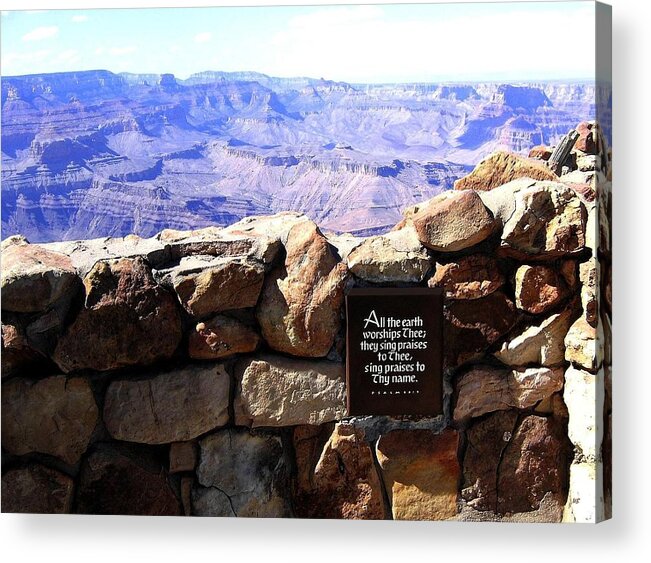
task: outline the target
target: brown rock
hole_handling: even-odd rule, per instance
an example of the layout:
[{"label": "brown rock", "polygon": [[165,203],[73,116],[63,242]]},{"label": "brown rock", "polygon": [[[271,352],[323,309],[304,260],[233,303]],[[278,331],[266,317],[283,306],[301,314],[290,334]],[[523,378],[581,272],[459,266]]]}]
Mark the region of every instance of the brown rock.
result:
[{"label": "brown rock", "polygon": [[261,299],[257,309],[257,316],[264,339],[271,348],[291,355],[309,357],[322,357],[327,355],[339,330],[344,287],[347,276],[346,265],[339,262],[330,245],[313,222],[298,224],[291,228],[285,245],[286,255],[285,262],[270,273],[265,281]]},{"label": "brown rock", "polygon": [[601,274],[600,262],[595,258],[591,258],[586,262],[579,265],[579,277],[582,285],[581,290],[581,299],[586,320],[591,326],[596,327],[599,314],[599,285]]},{"label": "brown rock", "polygon": [[3,245],[2,254],[1,284],[2,298],[2,310],[23,313],[28,313],[44,311],[55,302],[67,294],[76,290],[79,281],[71,261],[68,257],[60,253],[47,250],[37,245],[29,244],[23,239],[13,244]]},{"label": "brown rock", "polygon": [[221,364],[195,366],[189,365],[148,379],[115,381],[110,384],[106,393],[104,412],[104,421],[107,429],[113,438],[125,441],[150,444],[159,444],[190,440],[228,422],[228,413],[230,378]]},{"label": "brown rock", "polygon": [[547,161],[551,156],[553,151],[550,147],[543,145],[536,145],[530,149],[530,151],[527,158]]},{"label": "brown rock", "polygon": [[498,494],[497,512],[502,513],[525,512],[538,509],[542,500],[549,493],[562,504],[566,493],[568,454],[567,440],[562,425],[554,419],[532,415],[523,418],[504,452],[499,468],[497,487]]},{"label": "brown rock", "polygon": [[599,322],[596,328],[589,324],[583,315],[575,321],[569,329],[565,338],[565,359],[589,371],[596,371],[602,363],[603,357],[603,343],[604,337],[602,327]]},{"label": "brown rock", "polygon": [[464,501],[475,510],[498,512],[498,480],[500,465],[503,453],[511,439],[517,425],[518,415],[517,411],[511,410],[497,412],[475,422],[469,429],[467,433],[466,449],[463,464],[463,483],[461,494]]},{"label": "brown rock", "polygon": [[23,513],[60,514],[69,513],[72,505],[73,491],[74,484],[72,479],[59,471],[37,464],[31,464],[25,468],[8,470],[2,477],[2,513]]},{"label": "brown rock", "polygon": [[378,236],[369,238],[354,248],[347,257],[347,263],[351,272],[360,279],[375,283],[416,283],[421,282],[431,267],[431,263],[427,252],[422,246],[413,227],[409,226],[402,229]]},{"label": "brown rock", "polygon": [[171,516],[182,514],[180,503],[169,484],[166,472],[159,463],[131,448],[105,444],[101,444],[88,457],[82,466],[76,498],[76,512],[83,514],[97,514]]},{"label": "brown rock", "polygon": [[36,452],[53,455],[72,465],[76,464],[86,449],[96,425],[98,417],[98,410],[90,387],[85,379],[60,376],[52,376],[47,378],[32,382],[21,379],[14,379],[2,385],[2,446],[7,452],[18,455]]},{"label": "brown rock", "polygon": [[307,518],[380,519],[385,518],[385,510],[380,480],[374,464],[373,454],[369,445],[364,439],[364,431],[349,424],[337,424],[322,451],[311,447],[318,439],[318,435],[304,436],[305,431],[296,429],[294,439],[296,445],[298,470],[301,477],[298,481],[294,497],[297,516]]},{"label": "brown rock", "polygon": [[513,328],[519,316],[514,305],[502,292],[495,292],[485,297],[471,301],[465,300],[453,301],[444,308],[444,321],[445,361],[452,367],[480,357],[489,346],[508,333]]},{"label": "brown rock", "polygon": [[194,471],[197,460],[196,444],[193,442],[186,441],[184,442],[175,442],[170,445],[169,464],[169,472],[174,473]]},{"label": "brown rock", "polygon": [[531,314],[539,314],[544,313],[555,307],[571,293],[563,278],[556,268],[540,265],[521,265],[515,273],[515,295],[517,307]]},{"label": "brown rock", "polygon": [[459,378],[456,384],[456,404],[454,410],[454,420],[458,422],[478,417],[490,412],[515,408],[523,409],[531,407],[543,399],[562,389],[564,378],[564,371],[563,367],[551,369],[538,367],[507,369],[479,365],[473,367]]},{"label": "brown rock", "polygon": [[504,225],[502,236],[503,244],[517,257],[536,256],[540,255],[546,258],[554,258],[579,252],[585,247],[585,227],[587,215],[585,208],[574,191],[562,183],[552,182],[537,182],[532,186],[515,192],[515,210]]},{"label": "brown rock", "polygon": [[459,438],[457,432],[447,428],[442,434],[435,434],[428,430],[395,430],[381,437],[377,444],[377,455],[392,508],[393,518],[399,520],[442,520],[452,518],[457,514],[457,502],[460,471],[457,452]]},{"label": "brown rock", "polygon": [[197,471],[198,484],[192,494],[193,514],[208,516],[267,517],[274,518],[291,516],[288,471],[280,437],[261,433],[253,434],[243,430],[227,429],[210,435],[200,441],[200,461]]},{"label": "brown rock", "polygon": [[325,361],[311,361],[292,359],[269,355],[254,359],[241,360],[234,369],[238,387],[234,402],[235,420],[237,425],[250,426],[271,426],[318,425],[342,418],[345,414],[346,398],[344,368],[342,364]]},{"label": "brown rock", "polygon": [[6,324],[3,323],[1,329],[1,339],[2,345],[0,358],[2,378],[9,377],[13,375],[22,373],[25,374],[28,369],[43,358],[39,353],[32,349],[28,342],[22,329],[18,325]]},{"label": "brown rock", "polygon": [[131,365],[144,365],[168,358],[174,353],[181,339],[181,323],[174,297],[155,282],[149,268],[142,258],[136,258],[97,263],[84,279],[86,290],[86,303],[72,324],[60,339],[52,357],[65,373],[80,369],[109,370]]},{"label": "brown rock", "polygon": [[456,181],[454,186],[454,190],[463,190],[470,189],[480,191],[488,191],[519,178],[530,178],[534,180],[557,180],[557,176],[543,163],[514,154],[505,152],[496,152],[483,159],[470,174]]},{"label": "brown rock", "polygon": [[576,127],[576,131],[579,133],[579,137],[575,143],[574,148],[579,150],[585,153],[594,154],[597,152],[596,137],[595,124],[590,122],[582,122]]},{"label": "brown rock", "polygon": [[410,219],[422,244],[430,249],[442,252],[452,252],[462,250],[484,241],[495,231],[496,224],[492,215],[484,205],[478,195],[473,191],[465,191],[457,192],[449,191],[437,196],[421,206],[418,212]]},{"label": "brown rock", "polygon": [[428,287],[439,287],[444,289],[446,297],[450,299],[477,299],[489,295],[504,285],[505,280],[495,260],[487,256],[481,255],[470,255],[446,264],[437,264],[435,274],[428,282]]},{"label": "brown rock", "polygon": [[574,318],[574,311],[572,307],[551,316],[538,325],[532,325],[502,345],[501,349],[493,355],[505,364],[511,366],[522,366],[532,364],[547,366],[554,366],[563,363],[565,359],[565,351],[564,338]]},{"label": "brown rock", "polygon": [[260,337],[254,329],[238,320],[224,316],[217,316],[208,321],[197,324],[195,331],[189,335],[189,356],[194,359],[206,360],[226,358],[239,354],[254,352],[260,344]]},{"label": "brown rock", "polygon": [[167,271],[161,272],[164,280],[167,275],[182,304],[189,314],[200,319],[225,311],[256,306],[264,280],[264,268],[260,263],[241,258],[231,258],[204,256],[194,256],[181,259],[179,265]]}]

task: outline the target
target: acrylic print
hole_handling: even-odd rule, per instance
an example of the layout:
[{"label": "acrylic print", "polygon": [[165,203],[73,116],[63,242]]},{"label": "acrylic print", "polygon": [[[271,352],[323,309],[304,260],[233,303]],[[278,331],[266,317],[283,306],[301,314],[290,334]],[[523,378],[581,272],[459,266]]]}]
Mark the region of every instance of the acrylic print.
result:
[{"label": "acrylic print", "polygon": [[[610,8],[602,3],[544,2],[19,11],[2,12],[2,510],[6,512],[542,522],[597,522],[610,517],[610,449],[611,187]],[[544,28],[556,31],[540,43]]]}]

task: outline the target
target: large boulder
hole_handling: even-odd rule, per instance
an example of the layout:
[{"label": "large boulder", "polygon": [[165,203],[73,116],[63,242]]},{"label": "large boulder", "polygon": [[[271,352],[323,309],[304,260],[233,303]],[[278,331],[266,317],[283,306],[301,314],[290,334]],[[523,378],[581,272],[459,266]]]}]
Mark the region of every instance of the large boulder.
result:
[{"label": "large boulder", "polygon": [[28,243],[23,239],[12,237],[13,240],[4,241],[2,248],[1,288],[2,296],[2,310],[20,313],[31,313],[44,311],[57,301],[78,289],[79,279],[69,257],[63,254],[48,250],[38,245]]},{"label": "large boulder", "polygon": [[75,465],[86,450],[98,420],[98,409],[91,389],[86,379],[57,375],[33,382],[22,379],[15,378],[2,385],[2,448],[11,454],[22,455],[34,452],[48,454],[59,458],[70,465]]},{"label": "large boulder", "polygon": [[194,359],[207,360],[228,358],[238,354],[243,354],[255,351],[261,342],[261,338],[254,328],[234,318],[218,315],[207,321],[199,323],[195,326],[195,331],[190,333],[188,347],[189,356]]},{"label": "large boulder", "polygon": [[73,479],[63,473],[39,464],[31,463],[27,467],[10,469],[2,477],[2,513],[25,513],[58,514],[69,513],[72,505],[74,484]]},{"label": "large boulder", "polygon": [[513,328],[518,319],[518,314],[514,305],[502,292],[497,291],[485,297],[471,301],[467,300],[452,301],[445,306],[444,313],[444,335],[445,347],[444,354],[446,363],[451,367],[459,365],[471,360],[479,358],[491,345],[504,336]]},{"label": "large boulder", "polygon": [[149,267],[142,258],[98,262],[84,278],[86,293],[85,306],[58,342],[52,358],[65,373],[86,368],[102,371],[133,365],[146,365],[172,356],[182,338],[181,321],[174,297],[155,282]]},{"label": "large boulder", "polygon": [[526,409],[534,406],[540,401],[563,389],[564,371],[562,367],[558,368],[530,367],[526,368],[506,369],[477,365],[470,369],[460,377],[456,383],[456,404],[454,410],[454,420],[458,422],[482,416],[487,413],[511,408]]},{"label": "large boulder", "polygon": [[354,275],[363,280],[375,283],[416,283],[421,282],[431,267],[430,257],[421,244],[413,227],[409,226],[402,229],[378,236],[369,238],[357,246],[348,254],[347,263],[350,270]]},{"label": "large boulder", "polygon": [[157,272],[157,276],[164,285],[169,285],[173,288],[186,311],[195,318],[202,319],[224,311],[253,307],[257,304],[264,279],[264,266],[259,262],[240,257],[192,256],[181,258],[178,264],[170,268]]},{"label": "large boulder", "polygon": [[182,514],[179,501],[172,488],[166,471],[153,457],[129,446],[105,444],[99,444],[85,460],[81,469],[76,496],[76,512],[81,514],[124,515],[173,516]]},{"label": "large boulder", "polygon": [[445,296],[449,299],[477,299],[489,295],[504,285],[505,279],[496,260],[488,256],[479,254],[466,256],[444,264],[437,263],[435,273],[428,281],[428,286],[442,288],[445,292]]},{"label": "large boulder", "polygon": [[190,365],[146,379],[112,381],[106,393],[104,411],[104,422],[109,433],[117,440],[150,444],[161,444],[189,440],[228,423],[230,377],[221,364],[195,366]]},{"label": "large boulder", "polygon": [[570,290],[558,269],[542,265],[521,265],[515,273],[515,295],[517,307],[531,314],[540,314],[551,310],[569,296]]},{"label": "large boulder", "polygon": [[458,433],[451,429],[447,429],[440,434],[436,434],[428,430],[394,430],[380,437],[376,447],[378,461],[380,465],[391,506],[393,518],[397,520],[443,520],[453,518],[457,513],[458,487],[460,472],[457,454],[459,438]]},{"label": "large boulder", "polygon": [[364,431],[350,424],[337,424],[323,447],[315,447],[321,428],[312,426],[299,426],[294,431],[294,445],[298,474],[294,500],[297,516],[308,518],[385,519],[385,509],[380,479],[374,463],[374,457],[370,446],[365,440]]},{"label": "large boulder", "polygon": [[488,191],[519,178],[529,178],[535,180],[547,180],[552,181],[557,180],[557,176],[543,162],[506,152],[496,152],[483,159],[470,174],[456,181],[454,185],[455,190],[473,189],[479,191]]},{"label": "large boulder", "polygon": [[192,495],[193,513],[200,516],[268,517],[273,518],[291,516],[287,463],[279,437],[265,434],[252,434],[245,430],[228,429],[220,431],[206,437],[200,441],[200,460],[197,470],[198,485],[194,489]]},{"label": "large boulder", "polygon": [[475,245],[487,239],[496,229],[497,225],[491,212],[485,207],[480,198],[473,190],[456,192],[452,191],[445,192],[420,205],[416,212],[407,217],[406,225],[413,224],[421,243],[428,248],[441,252],[456,252]]},{"label": "large boulder", "polygon": [[277,267],[267,276],[257,310],[257,316],[264,339],[272,349],[295,356],[312,357],[323,357],[327,355],[340,328],[344,288],[348,273],[347,266],[339,261],[332,248],[313,222],[295,224],[289,231],[285,245],[286,256],[283,264]]},{"label": "large boulder", "polygon": [[346,399],[344,367],[339,363],[324,361],[311,361],[285,358],[278,356],[263,356],[259,358],[242,360],[236,366],[236,380],[238,385],[234,402],[235,424],[254,427],[261,426],[269,426],[318,425],[345,417]]}]

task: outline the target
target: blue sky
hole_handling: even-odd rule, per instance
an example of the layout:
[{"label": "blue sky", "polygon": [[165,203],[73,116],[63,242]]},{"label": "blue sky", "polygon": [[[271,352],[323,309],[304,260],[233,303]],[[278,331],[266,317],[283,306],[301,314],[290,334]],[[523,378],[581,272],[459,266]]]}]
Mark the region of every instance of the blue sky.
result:
[{"label": "blue sky", "polygon": [[[14,11],[1,13],[1,52],[2,76],[105,68],[114,72],[173,73],[182,78],[203,70],[253,70],[276,76],[312,76],[352,82],[366,82],[569,79],[586,79],[594,74],[594,57],[580,49],[594,42],[594,4],[590,2],[521,2],[486,4],[461,4],[206,8],[161,8],[145,9]],[[576,37],[577,43],[567,57],[566,38]]]}]

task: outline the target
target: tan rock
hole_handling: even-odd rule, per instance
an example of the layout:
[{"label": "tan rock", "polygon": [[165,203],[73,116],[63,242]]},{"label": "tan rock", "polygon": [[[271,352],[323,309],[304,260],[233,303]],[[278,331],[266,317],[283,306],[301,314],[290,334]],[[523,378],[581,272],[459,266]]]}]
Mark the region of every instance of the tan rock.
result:
[{"label": "tan rock", "polygon": [[267,517],[271,518],[286,517],[291,515],[288,481],[288,471],[280,437],[264,434],[252,434],[245,430],[227,429],[212,434],[200,440],[200,460],[197,470],[198,486],[195,486],[192,497],[193,514],[204,516]]},{"label": "tan rock", "polygon": [[264,280],[264,268],[260,263],[237,257],[191,256],[180,260],[178,266],[160,273],[163,283],[170,283],[186,311],[195,318],[202,319],[224,311],[253,307],[257,304]]},{"label": "tan rock", "polygon": [[597,523],[604,520],[604,497],[602,488],[603,478],[603,467],[600,462],[573,462],[570,467],[569,490],[562,522],[575,523]]},{"label": "tan rock", "polygon": [[59,375],[31,382],[21,379],[13,379],[2,385],[2,447],[11,454],[22,455],[34,452],[53,455],[72,465],[76,464],[87,448],[98,419],[98,411],[92,391],[87,381],[81,378],[69,378]]},{"label": "tan rock", "polygon": [[60,514],[69,513],[72,507],[74,482],[70,477],[56,470],[37,464],[31,464],[24,468],[9,469],[2,477],[2,513],[23,513]]},{"label": "tan rock", "polygon": [[565,384],[563,394],[563,398],[569,412],[568,432],[569,438],[578,450],[581,459],[596,460],[600,453],[604,430],[603,426],[604,384],[604,373],[601,369],[596,375],[570,366],[565,373]]},{"label": "tan rock", "polygon": [[553,309],[569,295],[570,291],[558,269],[542,265],[522,265],[517,270],[515,276],[515,289],[516,307],[533,314],[541,314]]},{"label": "tan rock", "polygon": [[446,297],[450,299],[477,299],[489,295],[504,285],[505,279],[498,266],[497,262],[489,256],[481,255],[470,255],[449,263],[441,264],[437,263],[435,273],[428,281],[428,287],[439,287],[444,289]]},{"label": "tan rock", "polygon": [[228,413],[230,378],[221,364],[195,366],[189,365],[148,379],[115,381],[110,384],[106,393],[104,412],[104,422],[109,433],[117,440],[150,444],[159,444],[190,440],[215,428],[227,424],[229,417]]},{"label": "tan rock", "polygon": [[485,240],[496,230],[496,224],[494,218],[484,205],[478,195],[473,190],[464,190],[457,192],[451,191],[445,192],[423,204],[410,220],[416,230],[419,239],[424,246],[433,250],[443,252],[453,252],[468,248]]},{"label": "tan rock", "polygon": [[380,519],[385,518],[385,510],[380,479],[375,466],[372,450],[364,438],[364,430],[344,423],[336,425],[324,446],[320,448],[313,447],[318,440],[318,434],[307,434],[303,429],[316,427],[299,427],[295,430],[294,439],[298,470],[300,476],[294,496],[294,504],[297,516],[307,518]]},{"label": "tan rock", "polygon": [[409,226],[400,230],[391,232],[384,235],[369,238],[354,248],[348,256],[347,261],[348,267],[355,276],[364,280],[375,283],[389,283],[393,282],[410,283],[416,283],[421,282],[431,267],[430,257],[421,244],[413,227]]},{"label": "tan rock", "polygon": [[531,148],[528,156],[530,159],[534,159],[546,161],[551,157],[553,151],[552,148],[544,145],[537,145]]},{"label": "tan rock", "polygon": [[473,367],[459,378],[455,386],[456,392],[456,405],[454,409],[454,420],[458,422],[481,416],[486,413],[513,408],[523,409],[532,407],[542,400],[563,388],[563,368],[554,368],[536,367],[509,369],[502,369],[489,366],[478,365]]},{"label": "tan rock", "polygon": [[522,366],[530,364],[535,364],[545,366],[554,366],[563,363],[565,359],[565,350],[564,339],[574,316],[573,310],[569,308],[564,311],[550,316],[538,325],[530,326],[510,340],[504,343],[499,351],[493,355],[503,363],[510,366]]},{"label": "tan rock", "polygon": [[180,317],[174,297],[155,282],[150,269],[142,258],[133,258],[97,263],[84,279],[86,291],[86,304],[60,339],[53,355],[55,361],[64,372],[86,369],[105,371],[131,365],[146,365],[172,356],[182,337]]},{"label": "tan rock", "polygon": [[344,288],[348,273],[346,265],[340,262],[325,238],[313,222],[297,224],[289,230],[285,246],[286,256],[284,264],[276,268],[267,276],[257,310],[257,316],[264,339],[272,349],[295,356],[312,357],[325,357],[332,346],[341,323],[341,310],[344,294]]},{"label": "tan rock", "polygon": [[50,251],[38,245],[29,244],[22,238],[13,243],[4,245],[2,252],[1,286],[2,296],[2,310],[23,313],[41,312],[45,310],[62,297],[75,291],[78,287],[79,279],[69,257],[57,252]]},{"label": "tan rock", "polygon": [[454,186],[455,190],[473,189],[479,191],[488,191],[519,178],[530,178],[534,180],[546,180],[555,181],[557,177],[544,163],[507,152],[496,152],[483,159],[470,174],[456,181]]},{"label": "tan rock", "polygon": [[599,286],[601,275],[601,271],[600,264],[597,258],[591,258],[587,261],[579,265],[579,276],[581,283],[581,300],[586,320],[591,326],[596,327],[599,314]]},{"label": "tan rock", "polygon": [[451,429],[447,429],[440,434],[435,434],[428,430],[396,430],[384,435],[378,440],[376,451],[392,510],[393,518],[397,520],[443,520],[453,518],[457,513],[458,487],[460,476],[460,468],[457,456],[459,437],[457,432]]},{"label": "tan rock", "polygon": [[586,212],[585,208],[574,191],[563,184],[555,182],[536,182],[533,186],[519,191],[515,194],[515,210],[509,219],[505,222],[502,235],[503,244],[515,254],[525,256],[543,256],[547,258],[554,258],[579,252],[585,247],[585,234]]},{"label": "tan rock", "polygon": [[341,419],[345,414],[346,395],[343,365],[334,362],[291,359],[275,356],[263,356],[258,359],[240,360],[235,369],[238,386],[234,402],[235,420],[237,425],[250,426],[271,426],[318,425],[331,421]]},{"label": "tan rock", "polygon": [[598,323],[596,328],[590,325],[584,316],[577,319],[569,329],[565,338],[565,359],[589,371],[596,371],[602,363],[604,350],[603,348],[604,336],[601,323]]},{"label": "tan rock", "polygon": [[175,442],[170,444],[169,463],[169,472],[171,473],[187,472],[194,471],[197,461],[197,452],[196,443],[189,441],[182,442]]},{"label": "tan rock", "polygon": [[205,322],[198,323],[194,331],[189,336],[188,353],[191,358],[204,360],[228,358],[238,354],[250,353],[256,350],[261,340],[257,332],[250,326],[230,317],[219,315]]}]

